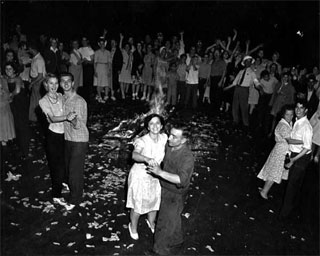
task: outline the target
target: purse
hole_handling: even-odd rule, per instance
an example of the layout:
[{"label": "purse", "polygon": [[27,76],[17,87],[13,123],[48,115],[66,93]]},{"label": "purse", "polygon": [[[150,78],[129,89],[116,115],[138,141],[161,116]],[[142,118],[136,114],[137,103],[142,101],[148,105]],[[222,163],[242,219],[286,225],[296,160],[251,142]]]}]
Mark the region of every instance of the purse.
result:
[{"label": "purse", "polygon": [[290,168],[286,167],[286,163],[287,165],[290,161],[290,157],[288,153],[287,153],[285,157],[284,163],[284,167],[285,169],[289,169]]}]

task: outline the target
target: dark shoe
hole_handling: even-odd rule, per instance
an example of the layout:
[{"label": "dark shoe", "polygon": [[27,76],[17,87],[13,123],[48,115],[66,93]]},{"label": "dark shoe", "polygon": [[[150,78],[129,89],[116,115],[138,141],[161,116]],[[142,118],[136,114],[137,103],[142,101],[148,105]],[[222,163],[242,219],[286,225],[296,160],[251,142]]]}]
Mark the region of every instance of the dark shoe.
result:
[{"label": "dark shoe", "polygon": [[146,251],[145,250],[144,255],[150,256],[153,255],[161,255],[157,253],[152,249],[150,249]]}]

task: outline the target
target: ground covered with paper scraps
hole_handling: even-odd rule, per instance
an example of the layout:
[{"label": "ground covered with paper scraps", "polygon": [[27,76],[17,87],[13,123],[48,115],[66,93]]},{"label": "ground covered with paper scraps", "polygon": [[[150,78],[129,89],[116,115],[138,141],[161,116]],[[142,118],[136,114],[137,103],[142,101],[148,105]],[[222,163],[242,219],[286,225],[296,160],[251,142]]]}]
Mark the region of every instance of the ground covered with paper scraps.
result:
[{"label": "ground covered with paper scraps", "polygon": [[[91,106],[88,124],[90,132],[90,145],[86,160],[84,196],[83,201],[79,207],[69,211],[52,202],[50,191],[51,183],[43,147],[43,138],[40,127],[36,125],[32,126],[32,136],[30,156],[27,160],[20,160],[17,156],[17,150],[13,143],[2,150],[4,164],[1,176],[1,255],[143,255],[145,251],[152,247],[152,235],[145,221],[145,216],[141,217],[139,224],[139,240],[135,241],[130,238],[128,230],[129,212],[125,207],[126,181],[131,164],[130,155],[130,142],[107,138],[106,134],[125,120],[131,120],[148,111],[148,106],[138,102],[110,103],[104,105],[95,103]],[[174,111],[169,118],[186,120],[194,134],[191,144],[196,160],[196,164],[188,199],[183,214],[185,242],[180,255],[319,255],[319,174],[315,166],[310,166],[307,173],[302,196],[305,211],[300,218],[295,217],[283,222],[277,218],[285,183],[273,186],[268,201],[259,197],[258,189],[264,183],[256,178],[273,145],[272,141],[262,140],[257,132],[249,136],[233,126],[229,114],[208,114],[206,108],[198,112]],[[5,181],[8,170],[15,175],[15,180]],[[67,198],[68,192],[62,194]],[[130,132],[128,138],[134,133]]]}]

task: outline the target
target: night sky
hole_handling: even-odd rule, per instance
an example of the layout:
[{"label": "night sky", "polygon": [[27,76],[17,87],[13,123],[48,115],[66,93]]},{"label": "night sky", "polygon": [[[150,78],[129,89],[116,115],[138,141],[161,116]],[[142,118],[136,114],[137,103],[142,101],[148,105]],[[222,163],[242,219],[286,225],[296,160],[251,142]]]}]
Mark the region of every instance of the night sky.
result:
[{"label": "night sky", "polygon": [[[101,34],[104,27],[108,29],[108,37],[118,37],[120,30],[125,36],[133,35],[137,41],[143,39],[148,32],[152,37],[159,31],[169,36],[176,34],[181,30],[185,30],[186,47],[200,39],[207,45],[213,43],[215,38],[225,39],[232,34],[232,29],[236,28],[243,47],[246,40],[250,39],[253,47],[263,42],[265,46],[265,50],[267,57],[275,50],[279,50],[282,64],[300,64],[310,67],[319,64],[319,1],[296,1],[292,2],[264,1],[248,1],[244,2],[218,1],[124,1],[117,2],[109,1],[38,1],[8,2],[4,1],[1,7],[2,38],[7,38],[10,30],[16,23],[20,23],[25,33],[31,36],[36,36],[44,32],[56,36],[66,42],[75,36],[87,35],[91,39],[92,47],[96,47],[95,40]],[[297,36],[297,31],[303,32],[303,37]]]}]

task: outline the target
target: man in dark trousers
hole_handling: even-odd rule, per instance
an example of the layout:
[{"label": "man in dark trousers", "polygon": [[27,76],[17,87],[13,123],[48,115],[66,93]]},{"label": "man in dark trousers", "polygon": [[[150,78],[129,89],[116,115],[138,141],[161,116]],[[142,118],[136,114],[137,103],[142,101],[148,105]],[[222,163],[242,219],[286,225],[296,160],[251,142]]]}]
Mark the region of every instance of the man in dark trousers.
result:
[{"label": "man in dark trousers", "polygon": [[46,71],[48,73],[53,73],[51,74],[59,75],[60,72],[61,56],[59,49],[57,48],[58,40],[59,39],[54,38],[50,38],[50,47],[44,50],[44,55],[43,57],[45,61]]},{"label": "man in dark trousers", "polygon": [[290,161],[285,167],[290,168],[287,186],[283,202],[280,213],[280,219],[284,219],[289,216],[298,205],[300,200],[301,189],[304,179],[306,173],[307,165],[309,164],[311,156],[311,149],[313,132],[312,127],[309,122],[307,118],[307,113],[308,109],[306,100],[300,100],[297,101],[295,109],[296,119],[291,133],[291,137],[286,139],[289,145],[289,148],[291,152]]},{"label": "man in dark trousers", "polygon": [[123,63],[123,59],[121,50],[118,45],[116,40],[115,39],[111,39],[111,48],[112,68],[112,87],[114,94],[116,97],[117,98],[121,98],[120,93],[119,76]]},{"label": "man in dark trousers", "polygon": [[150,167],[149,170],[151,175],[159,176],[162,189],[161,196],[161,201],[155,233],[153,250],[146,253],[164,255],[170,255],[175,253],[176,249],[180,249],[183,244],[183,238],[181,214],[183,210],[188,188],[190,184],[190,180],[194,169],[194,158],[190,149],[188,148],[187,143],[189,137],[189,133],[185,125],[176,123],[172,125],[166,149],[166,154],[163,163],[163,169],[159,166]]}]

